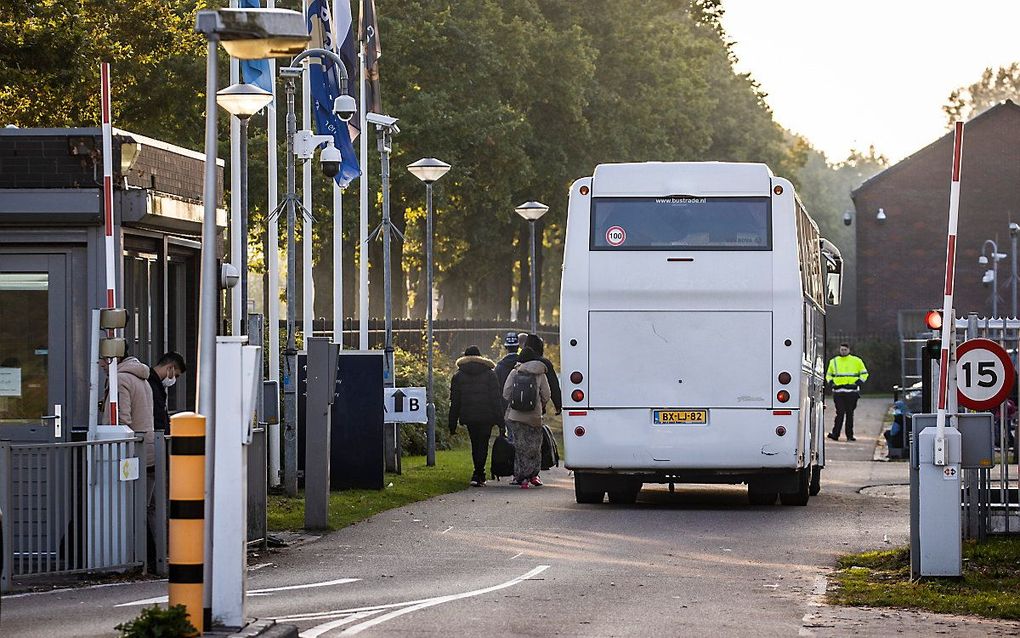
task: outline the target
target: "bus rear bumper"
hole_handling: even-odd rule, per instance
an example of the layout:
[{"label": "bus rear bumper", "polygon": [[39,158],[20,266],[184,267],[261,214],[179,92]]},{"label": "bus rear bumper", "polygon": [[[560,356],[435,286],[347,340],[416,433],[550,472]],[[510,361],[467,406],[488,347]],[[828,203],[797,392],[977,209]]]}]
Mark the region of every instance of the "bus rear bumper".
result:
[{"label": "bus rear bumper", "polygon": [[[786,410],[791,414],[775,414],[772,409],[716,409],[709,409],[708,424],[690,425],[654,425],[649,409],[594,409],[564,411],[563,428],[566,467],[575,471],[659,475],[687,475],[703,477],[699,482],[711,482],[711,477],[757,475],[795,470],[803,466],[805,456],[799,441],[805,438],[799,424],[799,410]],[[724,479],[716,482],[741,482]]]}]

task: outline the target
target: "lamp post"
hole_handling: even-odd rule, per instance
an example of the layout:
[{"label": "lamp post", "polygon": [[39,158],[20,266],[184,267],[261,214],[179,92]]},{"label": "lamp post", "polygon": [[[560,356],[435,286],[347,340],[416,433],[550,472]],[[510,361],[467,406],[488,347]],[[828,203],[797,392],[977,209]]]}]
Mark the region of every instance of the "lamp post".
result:
[{"label": "lamp post", "polygon": [[272,102],[273,94],[251,84],[235,84],[217,92],[217,104],[240,121],[240,206],[241,210],[240,228],[236,230],[240,236],[240,253],[236,258],[239,263],[241,306],[240,334],[245,334],[247,330],[248,283],[247,279],[248,263],[248,173],[247,134],[249,118]]},{"label": "lamp post", "polygon": [[[1006,255],[998,252],[997,243],[990,239],[985,241],[982,247],[982,253],[977,262],[982,265],[987,265],[991,263],[991,269],[987,270],[982,280],[982,283],[991,284],[992,292],[992,317],[998,317],[997,305],[998,295],[997,287],[998,283],[997,276],[997,265],[1000,260],[1006,257]],[[992,251],[989,257],[985,252],[990,245]]]},{"label": "lamp post", "polygon": [[259,59],[293,54],[303,49],[309,39],[302,13],[281,9],[218,9],[199,11],[196,16],[196,31],[207,37],[205,152],[203,198],[204,205],[201,250],[196,400],[199,413],[205,417],[205,448],[207,460],[205,467],[204,583],[203,604],[206,618],[193,618],[192,623],[205,625],[204,620],[211,620],[213,515],[216,387],[217,279],[216,254],[216,138],[217,43],[221,42],[229,54],[240,59]]},{"label": "lamp post", "polygon": [[433,215],[432,192],[433,184],[450,170],[450,165],[434,158],[424,158],[409,165],[408,170],[426,185],[426,204],[427,208],[426,227],[426,280],[427,373],[427,466],[435,466],[435,411],[433,389],[433,310],[432,306],[433,290]]},{"label": "lamp post", "polygon": [[528,201],[515,208],[516,213],[529,222],[530,234],[530,280],[531,286],[529,307],[530,307],[531,334],[537,334],[538,319],[537,308],[536,265],[536,247],[535,224],[548,210],[548,206],[536,201]]}]

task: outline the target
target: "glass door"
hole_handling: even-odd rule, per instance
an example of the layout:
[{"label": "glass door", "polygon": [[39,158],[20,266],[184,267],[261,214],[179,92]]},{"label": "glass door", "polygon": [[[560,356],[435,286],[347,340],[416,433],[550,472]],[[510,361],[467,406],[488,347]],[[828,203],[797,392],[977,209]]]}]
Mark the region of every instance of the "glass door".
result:
[{"label": "glass door", "polygon": [[67,428],[61,417],[66,403],[65,371],[70,367],[65,359],[66,345],[66,256],[62,254],[0,254],[0,439],[22,442],[47,442],[63,438]]}]

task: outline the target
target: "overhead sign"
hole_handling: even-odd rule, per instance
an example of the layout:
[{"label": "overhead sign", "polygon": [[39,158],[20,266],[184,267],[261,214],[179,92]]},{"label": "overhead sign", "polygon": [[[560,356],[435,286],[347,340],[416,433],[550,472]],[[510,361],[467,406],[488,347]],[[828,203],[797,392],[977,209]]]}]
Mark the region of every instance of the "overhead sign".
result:
[{"label": "overhead sign", "polygon": [[987,339],[978,338],[965,341],[956,350],[956,372],[959,403],[965,407],[976,410],[987,410],[997,407],[1004,402],[1013,388],[1016,375],[1014,366],[1007,353],[998,343]]},{"label": "overhead sign", "polygon": [[427,423],[426,398],[426,389],[422,387],[410,387],[408,388],[384,388],[384,421],[390,423]]}]

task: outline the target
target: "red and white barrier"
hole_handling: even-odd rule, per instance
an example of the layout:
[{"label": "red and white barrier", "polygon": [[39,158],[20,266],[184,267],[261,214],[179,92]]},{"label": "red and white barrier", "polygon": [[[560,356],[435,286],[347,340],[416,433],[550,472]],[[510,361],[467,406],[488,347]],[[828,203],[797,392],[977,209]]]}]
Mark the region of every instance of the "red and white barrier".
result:
[{"label": "red and white barrier", "polygon": [[[106,296],[107,308],[116,308],[116,245],[114,233],[112,143],[112,125],[110,64],[103,62],[101,66],[101,107],[102,129],[103,190],[105,237],[105,260]],[[117,361],[114,357],[109,362],[108,383],[109,387],[110,425],[118,425],[118,402]]]},{"label": "red and white barrier", "polygon": [[956,248],[959,206],[961,165],[964,122],[956,122],[955,129],[950,196],[949,217],[943,311],[943,323],[941,333],[941,350],[937,408],[935,451],[935,465],[945,465],[945,431],[947,408],[951,341],[955,323],[953,312]]}]

